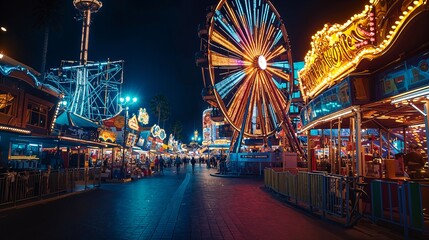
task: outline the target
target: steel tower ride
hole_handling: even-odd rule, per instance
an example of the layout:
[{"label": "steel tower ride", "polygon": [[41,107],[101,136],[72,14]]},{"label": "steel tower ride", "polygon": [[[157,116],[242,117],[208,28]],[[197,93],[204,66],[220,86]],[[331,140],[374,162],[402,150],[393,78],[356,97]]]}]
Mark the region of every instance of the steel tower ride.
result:
[{"label": "steel tower ride", "polygon": [[92,120],[97,121],[114,116],[119,110],[118,101],[123,81],[123,61],[89,62],[88,59],[89,35],[92,14],[97,12],[102,6],[102,2],[97,0],[73,0],[74,7],[79,11],[83,21],[82,30],[80,58],[79,62],[75,61],[62,61],[60,68],[53,68],[47,76],[47,80],[51,82],[58,88],[63,91],[67,110],[74,113]]}]

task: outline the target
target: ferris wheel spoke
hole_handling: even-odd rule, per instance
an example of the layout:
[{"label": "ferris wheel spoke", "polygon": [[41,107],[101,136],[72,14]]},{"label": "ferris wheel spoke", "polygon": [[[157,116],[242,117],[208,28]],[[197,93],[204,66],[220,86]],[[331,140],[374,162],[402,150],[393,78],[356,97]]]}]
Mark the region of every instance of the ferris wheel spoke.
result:
[{"label": "ferris wheel spoke", "polygon": [[280,69],[284,71],[290,70],[291,68],[290,63],[289,65],[289,61],[281,61],[277,62],[270,62],[266,64],[270,67],[271,67]]},{"label": "ferris wheel spoke", "polygon": [[253,88],[253,81],[250,81],[251,78],[252,80],[253,74],[251,74],[246,76],[246,78],[242,81],[243,83],[238,87],[237,91],[231,98],[227,105],[228,113],[236,124],[241,125],[241,120],[239,120],[244,118],[245,109],[246,108],[242,106],[244,102],[245,106],[250,96],[252,88]]},{"label": "ferris wheel spoke", "polygon": [[248,98],[250,101],[248,108],[248,112],[246,120],[245,127],[246,128],[248,132],[252,132],[252,127],[254,118],[258,119],[257,118],[258,116],[254,111],[255,107],[257,106],[258,100],[258,95],[254,93],[257,92],[257,82],[249,94],[249,96]]},{"label": "ferris wheel spoke", "polygon": [[278,57],[282,57],[282,54],[287,54],[287,51],[283,45],[280,45],[278,46],[273,50],[268,53],[266,57],[267,61],[270,61]]},{"label": "ferris wheel spoke", "polygon": [[278,76],[279,77],[283,79],[285,79],[285,80],[290,82],[290,78],[289,74],[283,71],[283,69],[280,69],[271,67],[267,67],[267,70],[271,73]]},{"label": "ferris wheel spoke", "polygon": [[243,6],[242,6],[241,2],[236,0],[235,3],[237,12],[232,10],[228,3],[226,3],[228,10],[233,17],[238,21],[234,21],[234,23],[239,30],[244,43],[243,44],[243,48],[248,53],[246,54],[251,54],[253,50],[252,47],[253,42],[251,37],[253,33],[252,31],[251,24],[251,20],[248,9],[248,2],[245,3],[245,9],[247,10],[243,10]]},{"label": "ferris wheel spoke", "polygon": [[266,99],[269,104],[266,105],[270,106],[270,108],[269,112],[271,121],[274,125],[278,124],[278,121],[279,117],[276,113],[278,112],[272,110],[278,108],[283,104],[287,104],[286,103],[285,101],[281,101],[281,99],[285,99],[280,96],[279,95],[279,91],[275,91],[278,89],[275,82],[272,81],[272,77],[268,74],[265,74],[264,79],[265,83],[264,86],[264,90],[266,94]]},{"label": "ferris wheel spoke", "polygon": [[244,55],[242,51],[233,44],[224,36],[219,32],[217,31],[213,31],[211,39],[213,42],[218,44],[220,45],[214,45],[214,47],[215,47],[222,50],[222,49],[226,49],[226,50],[236,54],[239,56],[243,56]]},{"label": "ferris wheel spoke", "polygon": [[241,70],[227,77],[221,81],[215,84],[215,88],[218,93],[223,100],[227,95],[232,93],[233,95],[233,90],[235,89],[237,85],[241,83],[245,76],[245,71]]},{"label": "ferris wheel spoke", "polygon": [[[268,94],[269,101],[272,105],[275,111],[274,112],[280,114],[282,109],[286,105],[287,101],[287,100],[282,94],[280,91],[275,91],[278,89],[276,85],[271,81],[267,79],[272,79],[272,75],[271,77],[267,72],[264,79],[266,79],[267,84],[265,84],[266,90]],[[276,119],[282,119],[282,116],[276,115]],[[267,83],[272,83],[270,84]]]},{"label": "ferris wheel spoke", "polygon": [[277,28],[273,25],[275,16],[276,15],[272,14],[272,19],[269,21],[270,23],[266,32],[264,35],[264,44],[262,47],[262,52],[264,55],[268,55],[269,52],[276,47],[280,40],[282,36],[282,30]]},{"label": "ferris wheel spoke", "polygon": [[263,50],[265,44],[267,44],[267,39],[269,39],[269,36],[267,36],[267,30],[268,32],[270,26],[266,24],[269,22],[267,21],[269,6],[266,4],[264,4],[261,8],[259,24],[258,30],[258,34],[254,36],[256,37],[258,51],[261,53],[264,53]]},{"label": "ferris wheel spoke", "polygon": [[258,120],[261,124],[261,128],[262,134],[268,134],[271,130],[273,127],[272,123],[269,121],[267,121],[268,115],[267,107],[269,103],[268,104],[268,99],[266,89],[262,88],[259,89],[259,93],[261,100],[258,104],[259,104],[258,109],[258,114],[259,120]]},{"label": "ferris wheel spoke", "polygon": [[[242,48],[247,51],[249,50],[248,48],[249,42],[247,28],[246,29],[246,24],[240,16],[244,16],[242,9],[242,7],[240,3],[237,4],[238,9],[237,7],[238,13],[234,11],[228,2],[226,2],[225,5],[225,10],[230,18],[234,26],[238,33],[238,35],[241,41],[240,43]],[[241,25],[239,21],[241,19],[242,23]],[[243,28],[242,25],[244,26],[244,30],[243,32]]]},{"label": "ferris wheel spoke", "polygon": [[[221,11],[216,11],[214,19],[218,28],[218,34],[222,36],[222,42],[228,41],[228,39],[232,39],[235,43],[235,44],[241,48],[240,51],[249,51],[249,46],[248,48],[249,42],[247,38],[245,33],[244,33],[240,24],[239,19],[235,12],[231,8],[227,1],[224,7],[225,15],[220,12]],[[223,32],[225,36],[220,33]]]},{"label": "ferris wheel spoke", "polygon": [[250,65],[251,63],[247,61],[244,61],[240,59],[236,58],[232,56],[224,56],[224,55],[213,52],[211,56],[211,62],[214,67],[218,67],[222,66],[226,67],[231,66],[235,67],[240,66]]},{"label": "ferris wheel spoke", "polygon": [[214,19],[215,23],[230,39],[234,40],[235,43],[238,44],[242,41],[239,35],[233,25],[229,24],[227,17],[228,16],[224,16],[220,11],[215,11],[215,14]]}]

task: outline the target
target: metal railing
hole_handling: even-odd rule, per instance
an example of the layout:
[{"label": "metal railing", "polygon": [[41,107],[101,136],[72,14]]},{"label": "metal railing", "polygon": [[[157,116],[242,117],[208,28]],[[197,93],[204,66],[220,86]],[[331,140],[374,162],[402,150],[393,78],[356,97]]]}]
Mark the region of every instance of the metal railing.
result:
[{"label": "metal railing", "polygon": [[101,168],[95,168],[67,169],[62,169],[46,171],[35,171],[13,172],[2,174],[0,174],[0,209],[13,207],[18,205],[47,199],[73,192],[78,191],[86,190],[90,188],[99,187],[101,183]]},{"label": "metal railing", "polygon": [[[353,225],[352,215],[354,210],[352,202],[354,201],[355,187],[359,178],[328,174],[325,172],[308,172],[300,171],[296,173],[286,172],[280,172],[267,167],[264,171],[264,183],[266,187],[286,197],[288,201],[311,212],[341,223],[348,227]],[[362,211],[364,217],[374,222],[382,221],[401,226],[404,232],[404,237],[408,238],[409,234],[416,233],[426,237],[429,232],[429,185],[415,182],[396,182],[380,180],[372,180],[370,184],[365,186],[363,190],[367,193],[361,197],[359,204],[366,206],[358,210]]]}]

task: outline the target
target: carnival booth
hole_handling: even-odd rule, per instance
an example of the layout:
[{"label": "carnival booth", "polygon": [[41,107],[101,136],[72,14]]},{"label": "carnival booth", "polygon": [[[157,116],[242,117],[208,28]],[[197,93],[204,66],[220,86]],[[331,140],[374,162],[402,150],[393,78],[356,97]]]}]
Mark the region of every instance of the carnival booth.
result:
[{"label": "carnival booth", "polygon": [[[312,47],[305,59],[305,66],[299,73],[301,92],[306,103],[301,113],[302,126],[299,133],[308,136],[308,155],[324,156],[332,167],[331,172],[341,174],[354,174],[376,178],[404,179],[409,177],[410,173],[405,172],[408,162],[394,156],[408,153],[411,142],[416,144],[427,166],[428,107],[429,85],[429,39],[427,34],[419,29],[429,29],[429,16],[426,2],[418,1],[397,1],[386,3],[379,1],[372,1],[373,5],[368,5],[362,13],[357,14],[344,24],[327,25],[313,37]],[[425,179],[426,166],[423,162],[421,167],[412,174],[415,179]],[[346,170],[341,160],[347,155]],[[315,152],[310,149],[319,144],[319,150]],[[321,143],[316,143],[315,138],[323,139]],[[317,170],[314,162],[310,169]]]}]

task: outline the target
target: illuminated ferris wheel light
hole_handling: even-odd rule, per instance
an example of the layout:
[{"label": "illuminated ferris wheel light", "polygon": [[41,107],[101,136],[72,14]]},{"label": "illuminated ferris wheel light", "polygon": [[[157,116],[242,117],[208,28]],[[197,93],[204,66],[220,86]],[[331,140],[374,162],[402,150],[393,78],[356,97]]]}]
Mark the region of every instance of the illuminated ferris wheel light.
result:
[{"label": "illuminated ferris wheel light", "polygon": [[207,70],[210,78],[210,82],[214,89],[214,97],[227,122],[238,132],[243,132],[244,136],[258,138],[273,135],[282,125],[286,119],[284,115],[289,110],[290,102],[281,90],[279,86],[289,86],[284,90],[291,94],[293,90],[293,64],[286,29],[278,13],[269,0],[220,0],[209,23],[207,48],[208,64]]},{"label": "illuminated ferris wheel light", "polygon": [[261,70],[265,70],[267,66],[267,63],[265,57],[262,55],[261,54],[258,58],[258,65]]}]

